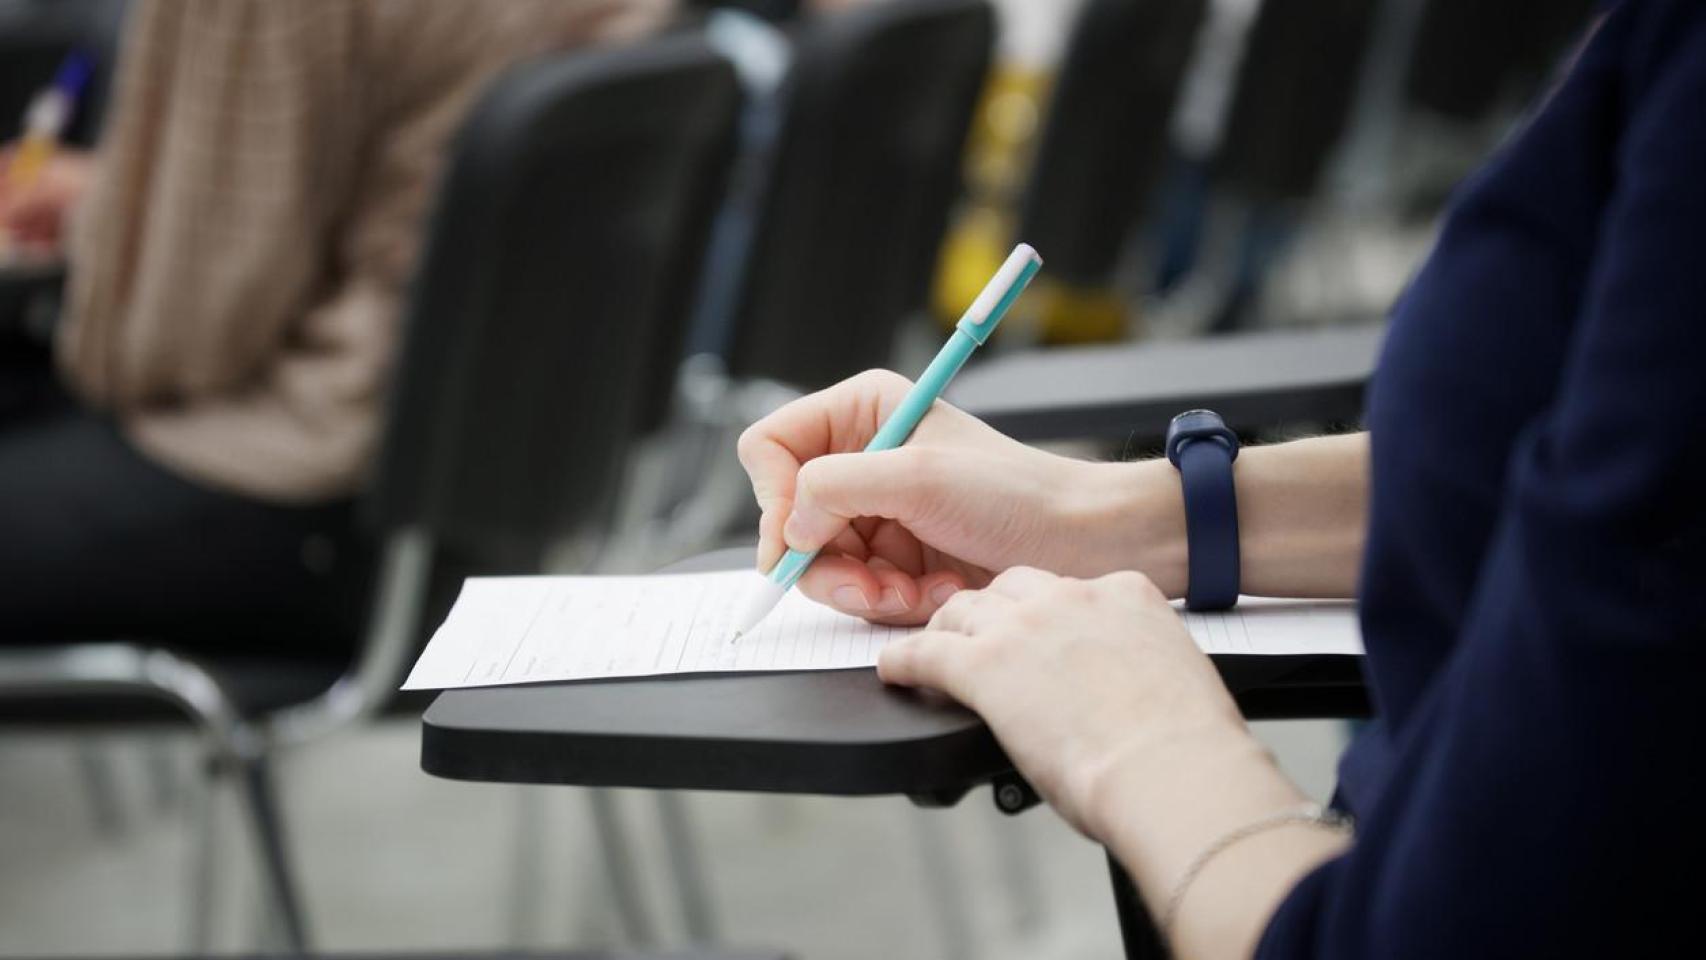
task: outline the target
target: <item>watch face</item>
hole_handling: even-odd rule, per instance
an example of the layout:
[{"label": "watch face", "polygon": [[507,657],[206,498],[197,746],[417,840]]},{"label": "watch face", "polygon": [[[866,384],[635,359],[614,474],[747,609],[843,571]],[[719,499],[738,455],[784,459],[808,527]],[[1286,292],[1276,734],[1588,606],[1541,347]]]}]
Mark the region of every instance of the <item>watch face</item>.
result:
[{"label": "watch face", "polygon": [[1236,457],[1237,450],[1237,438],[1217,413],[1204,409],[1193,409],[1175,416],[1169,426],[1166,439],[1167,458],[1177,466],[1178,452],[1182,444],[1189,440],[1204,438],[1212,438],[1224,446]]},{"label": "watch face", "polygon": [[1213,412],[1205,409],[1195,409],[1178,414],[1172,421],[1172,428],[1177,431],[1190,431],[1202,429],[1214,429],[1222,426],[1221,418]]}]

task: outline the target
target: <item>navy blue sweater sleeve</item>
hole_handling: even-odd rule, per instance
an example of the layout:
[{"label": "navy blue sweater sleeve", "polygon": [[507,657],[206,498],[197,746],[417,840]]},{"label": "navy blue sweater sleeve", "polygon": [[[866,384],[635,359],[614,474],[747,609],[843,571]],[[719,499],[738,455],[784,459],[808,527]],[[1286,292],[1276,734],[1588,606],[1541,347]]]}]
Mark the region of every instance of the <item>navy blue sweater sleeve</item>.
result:
[{"label": "navy blue sweater sleeve", "polygon": [[1396,741],[1392,778],[1360,819],[1354,848],[1308,875],[1275,912],[1257,955],[1270,958],[1621,956],[1648,938],[1698,943],[1696,904],[1703,843],[1699,794],[1686,789],[1706,757],[1706,484],[1706,3],[1651,3],[1633,31],[1620,94],[1626,106],[1612,186],[1558,392],[1513,448],[1499,513],[1456,646]]}]

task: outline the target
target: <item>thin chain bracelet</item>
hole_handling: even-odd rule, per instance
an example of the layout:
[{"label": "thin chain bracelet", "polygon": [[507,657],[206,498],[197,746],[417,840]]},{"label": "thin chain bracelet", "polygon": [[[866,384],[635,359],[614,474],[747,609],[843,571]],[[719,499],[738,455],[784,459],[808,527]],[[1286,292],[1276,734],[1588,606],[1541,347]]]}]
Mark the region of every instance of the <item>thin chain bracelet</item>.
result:
[{"label": "thin chain bracelet", "polygon": [[1171,942],[1172,932],[1185,895],[1196,878],[1214,858],[1239,842],[1277,827],[1293,824],[1313,825],[1348,834],[1352,826],[1348,818],[1318,803],[1308,803],[1277,811],[1236,828],[1221,836],[1201,851],[1189,865],[1175,887],[1166,904],[1161,923],[1161,931],[1165,940]]}]

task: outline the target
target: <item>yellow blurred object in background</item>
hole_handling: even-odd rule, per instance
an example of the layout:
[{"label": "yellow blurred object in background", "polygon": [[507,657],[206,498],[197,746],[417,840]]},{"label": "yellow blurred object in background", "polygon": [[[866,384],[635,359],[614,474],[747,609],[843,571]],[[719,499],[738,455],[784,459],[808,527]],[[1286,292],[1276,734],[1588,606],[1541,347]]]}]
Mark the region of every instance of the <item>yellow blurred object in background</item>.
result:
[{"label": "yellow blurred object in background", "polygon": [[20,142],[6,171],[7,188],[12,191],[21,191],[34,183],[51,156],[55,145],[52,137],[32,133],[26,135]]},{"label": "yellow blurred object in background", "polygon": [[1036,285],[1034,306],[1041,341],[1050,344],[1071,344],[1108,342],[1124,339],[1128,334],[1130,310],[1126,299],[1111,288],[1076,288],[1057,282]]},{"label": "yellow blurred object in background", "polygon": [[[1017,214],[1042,126],[1042,115],[1053,79],[1046,71],[1002,65],[994,69],[975,113],[966,149],[966,193],[943,245],[931,300],[936,319],[944,328],[951,327],[1020,237],[1015,237]],[[1048,250],[1040,250],[1046,268],[1002,329],[1028,331],[1031,336],[1048,343],[1086,343],[1122,339],[1128,328],[1128,308],[1123,297],[1111,289],[1069,289],[1049,279],[1046,265]]]},{"label": "yellow blurred object in background", "polygon": [[[951,327],[1003,260],[1014,241],[1015,210],[1039,128],[1040,109],[1051,80],[1047,72],[1001,64],[993,70],[974,114],[965,152],[965,193],[943,245],[931,300],[933,312],[944,327]],[[1024,298],[1006,327],[1027,326],[1031,321],[1017,311],[1029,298]]]}]

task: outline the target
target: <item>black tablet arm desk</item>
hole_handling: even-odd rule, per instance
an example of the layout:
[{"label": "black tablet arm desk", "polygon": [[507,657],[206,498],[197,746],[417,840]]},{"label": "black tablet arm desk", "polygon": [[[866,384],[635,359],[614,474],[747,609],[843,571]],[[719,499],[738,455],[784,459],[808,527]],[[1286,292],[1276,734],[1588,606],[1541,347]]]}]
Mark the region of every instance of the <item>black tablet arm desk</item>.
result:
[{"label": "black tablet arm desk", "polygon": [[1287,330],[1211,337],[1185,341],[1103,345],[1027,351],[995,356],[972,365],[956,379],[945,399],[1014,438],[1030,442],[1077,439],[1160,441],[1173,415],[1198,406],[1213,409],[1236,431],[1246,432],[1288,425],[1354,423],[1361,418],[1364,388],[1374,368],[1385,324],[1369,324],[1313,330]]}]

